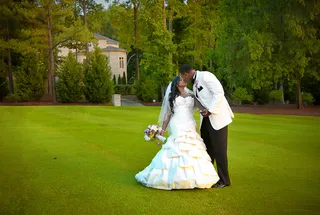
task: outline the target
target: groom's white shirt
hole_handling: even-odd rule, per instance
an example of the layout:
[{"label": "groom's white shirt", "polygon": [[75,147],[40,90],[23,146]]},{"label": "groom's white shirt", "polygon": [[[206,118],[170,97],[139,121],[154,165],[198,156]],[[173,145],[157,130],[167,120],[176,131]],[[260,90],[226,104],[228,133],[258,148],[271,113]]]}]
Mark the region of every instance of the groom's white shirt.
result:
[{"label": "groom's white shirt", "polygon": [[[211,114],[209,117],[210,122],[212,126],[215,130],[219,130],[228,125],[232,122],[232,118],[234,118],[234,115],[229,105],[227,100],[224,95],[224,91],[222,86],[220,82],[215,75],[207,71],[196,71],[196,78],[193,87],[193,91],[194,93],[205,108],[207,108]],[[200,114],[200,126],[201,128],[203,118]]]}]

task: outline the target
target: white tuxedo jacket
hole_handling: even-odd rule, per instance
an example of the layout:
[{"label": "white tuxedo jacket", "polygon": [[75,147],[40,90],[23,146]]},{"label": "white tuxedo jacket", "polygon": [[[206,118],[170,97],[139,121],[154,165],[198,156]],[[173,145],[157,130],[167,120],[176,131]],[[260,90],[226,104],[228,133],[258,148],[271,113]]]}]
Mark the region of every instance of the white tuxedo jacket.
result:
[{"label": "white tuxedo jacket", "polygon": [[[195,95],[202,104],[212,114],[208,117],[212,126],[215,130],[219,130],[228,125],[232,122],[232,118],[234,118],[234,115],[229,105],[227,100],[224,95],[224,91],[222,86],[220,82],[215,75],[209,72],[205,71],[196,71],[196,76],[195,81],[193,87],[193,91]],[[203,118],[200,114],[200,129],[201,127]]]}]

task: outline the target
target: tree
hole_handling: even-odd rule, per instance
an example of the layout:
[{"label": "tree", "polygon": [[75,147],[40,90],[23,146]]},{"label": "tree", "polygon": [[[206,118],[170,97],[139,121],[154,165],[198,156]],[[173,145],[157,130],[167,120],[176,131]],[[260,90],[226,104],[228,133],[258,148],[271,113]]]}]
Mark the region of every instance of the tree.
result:
[{"label": "tree", "polygon": [[265,0],[261,0],[252,2],[247,2],[232,0],[225,0],[221,2],[221,23],[218,29],[220,29],[218,47],[216,54],[217,58],[220,62],[220,71],[226,73],[230,77],[234,77],[242,82],[250,81],[253,89],[259,89],[271,86],[276,82],[282,83],[286,79],[297,85],[297,107],[302,108],[301,89],[301,80],[306,72],[310,72],[309,67],[309,63],[319,51],[318,40],[319,30],[316,18],[319,14],[320,3],[317,1],[302,1],[294,0],[290,1],[282,0],[275,2]]},{"label": "tree", "polygon": [[48,88],[47,90],[48,94],[52,96],[54,102],[56,101],[55,90],[55,83],[54,79],[55,73],[55,61],[54,52],[57,47],[63,42],[70,38],[65,38],[63,34],[68,31],[66,24],[68,19],[72,19],[73,15],[72,6],[73,0],[60,0],[56,1],[52,0],[42,0],[40,1],[26,1],[22,3],[19,9],[19,13],[23,16],[24,21],[28,24],[22,31],[26,44],[30,47],[32,47],[36,52],[46,50],[48,58]]},{"label": "tree", "polygon": [[115,74],[114,76],[113,74],[113,84],[116,85],[117,85],[116,78]]},{"label": "tree", "polygon": [[65,60],[59,68],[57,72],[58,79],[57,86],[57,97],[60,101],[65,102],[76,102],[80,100],[82,95],[83,95],[83,66],[75,59],[74,55],[70,52]]},{"label": "tree", "polygon": [[163,1],[150,2],[146,1],[141,9],[141,34],[144,38],[143,55],[141,62],[141,72],[145,76],[150,76],[157,80],[157,89],[162,91],[162,98],[164,89],[168,84],[169,80],[172,79],[173,74],[175,73],[171,59],[171,55],[176,51],[176,47],[173,43],[172,39],[173,35],[167,28],[164,22],[167,16],[164,12],[164,8]]},{"label": "tree", "polygon": [[246,89],[242,87],[240,87],[236,89],[232,95],[232,99],[236,100],[237,102],[238,100],[238,104],[241,105],[242,103],[242,101],[250,101],[248,102],[252,101],[252,96],[248,93]]},{"label": "tree", "polygon": [[0,101],[4,101],[2,100],[9,94],[8,83],[6,76],[7,75],[6,72],[6,65],[3,61],[2,59],[0,62]]},{"label": "tree", "polygon": [[60,47],[66,47],[72,50],[75,50],[76,60],[78,57],[78,52],[81,51],[86,50],[86,42],[91,40],[94,38],[92,33],[86,28],[83,25],[82,19],[81,21],[80,18],[78,18],[70,20],[70,26],[67,31],[62,34],[62,37]]},{"label": "tree", "polygon": [[122,83],[124,85],[126,85],[127,84],[127,80],[125,72],[123,72]]},{"label": "tree", "polygon": [[16,1],[2,0],[0,0],[0,24],[1,28],[0,33],[1,37],[0,42],[0,49],[6,50],[5,51],[4,57],[6,58],[8,75],[9,81],[9,89],[11,94],[15,93],[14,92],[13,74],[12,61],[12,51],[15,47],[13,41],[17,38],[19,34],[18,31],[20,23],[20,17],[16,10],[15,5],[16,7]]},{"label": "tree", "polygon": [[28,54],[24,56],[21,61],[22,65],[17,68],[16,75],[16,84],[17,90],[16,94],[24,101],[39,101],[44,94],[44,79],[47,73],[46,67],[42,59],[34,53],[32,54]]},{"label": "tree", "polygon": [[121,46],[129,52],[131,52],[134,44],[134,26],[133,9],[129,6],[125,4],[119,4],[121,5],[112,4],[108,9],[105,14],[106,14],[106,21],[105,26],[107,26],[103,31],[104,34],[110,36],[108,37],[114,38],[121,42]]},{"label": "tree", "polygon": [[111,97],[113,93],[113,84],[111,78],[111,73],[107,56],[102,54],[101,50],[96,46],[94,52],[89,54],[89,61],[85,68],[84,83],[84,89],[85,96],[88,101],[92,103],[100,103],[107,102],[111,101]]},{"label": "tree", "polygon": [[119,73],[118,78],[117,85],[122,85],[122,79]]}]

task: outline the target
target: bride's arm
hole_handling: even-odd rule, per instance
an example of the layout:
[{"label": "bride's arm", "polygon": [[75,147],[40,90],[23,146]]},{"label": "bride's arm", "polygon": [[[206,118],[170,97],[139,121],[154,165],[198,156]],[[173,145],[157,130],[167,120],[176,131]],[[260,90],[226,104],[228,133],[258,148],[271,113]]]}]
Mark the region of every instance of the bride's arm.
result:
[{"label": "bride's arm", "polygon": [[194,102],[194,106],[198,108],[201,112],[205,110],[207,110],[195,96],[193,96]]},{"label": "bride's arm", "polygon": [[170,114],[166,115],[166,116],[163,122],[162,126],[162,130],[161,135],[165,132],[167,127],[169,123],[171,118],[171,114]]}]

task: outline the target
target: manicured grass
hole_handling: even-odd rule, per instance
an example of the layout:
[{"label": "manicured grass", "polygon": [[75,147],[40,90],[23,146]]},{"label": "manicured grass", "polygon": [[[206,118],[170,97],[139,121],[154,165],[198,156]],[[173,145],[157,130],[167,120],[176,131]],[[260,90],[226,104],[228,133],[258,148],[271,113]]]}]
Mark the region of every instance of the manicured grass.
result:
[{"label": "manicured grass", "polygon": [[319,160],[320,144],[320,118],[310,117],[273,116],[236,114],[236,118],[229,130],[229,167],[233,186],[222,189],[165,191],[146,188],[137,183],[134,177],[136,173],[148,165],[159,149],[156,143],[144,142],[143,131],[148,124],[156,123],[159,107],[94,107],[56,106],[54,107],[0,107],[0,214],[129,214],[213,214],[217,215],[260,214],[319,214],[320,205],[320,182]]}]

